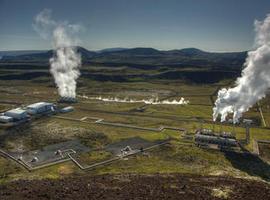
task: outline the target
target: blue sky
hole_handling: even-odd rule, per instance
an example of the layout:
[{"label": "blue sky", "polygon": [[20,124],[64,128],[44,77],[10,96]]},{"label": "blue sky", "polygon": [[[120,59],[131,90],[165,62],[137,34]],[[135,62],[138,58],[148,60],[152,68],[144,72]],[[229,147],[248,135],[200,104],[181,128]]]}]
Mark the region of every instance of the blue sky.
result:
[{"label": "blue sky", "polygon": [[254,37],[253,24],[255,19],[262,20],[270,11],[270,0],[160,0],[48,0],[0,0],[0,50],[15,50],[50,49],[50,42],[44,40],[34,31],[32,26],[34,17],[41,11],[46,8],[52,10],[53,18],[57,20],[67,20],[72,23],[78,23],[84,26],[84,30],[78,35],[84,47],[93,50],[115,47],[151,47],[159,49],[179,49],[187,47],[194,47],[209,51],[238,51],[251,49],[253,44]]}]

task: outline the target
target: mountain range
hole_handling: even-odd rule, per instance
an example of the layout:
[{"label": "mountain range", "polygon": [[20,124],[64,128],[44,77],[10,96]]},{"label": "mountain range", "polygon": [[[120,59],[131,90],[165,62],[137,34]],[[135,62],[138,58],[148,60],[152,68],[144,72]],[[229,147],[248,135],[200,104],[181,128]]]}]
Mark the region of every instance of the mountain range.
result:
[{"label": "mountain range", "polygon": [[[166,66],[192,66],[203,67],[201,66],[219,67],[238,68],[242,66],[245,60],[247,53],[246,51],[240,52],[229,52],[223,53],[209,52],[203,51],[199,49],[193,48],[188,48],[177,50],[169,50],[165,51],[159,50],[152,48],[142,48],[142,47],[126,49],[127,48],[114,48],[106,49],[99,51],[90,51],[82,47],[77,47],[77,51],[81,54],[83,63],[100,63],[114,65],[143,65]],[[52,49],[48,51],[21,51],[18,53],[10,51],[7,53],[0,51],[0,56],[2,56],[1,63],[48,63],[49,59],[53,56],[54,52]]]}]

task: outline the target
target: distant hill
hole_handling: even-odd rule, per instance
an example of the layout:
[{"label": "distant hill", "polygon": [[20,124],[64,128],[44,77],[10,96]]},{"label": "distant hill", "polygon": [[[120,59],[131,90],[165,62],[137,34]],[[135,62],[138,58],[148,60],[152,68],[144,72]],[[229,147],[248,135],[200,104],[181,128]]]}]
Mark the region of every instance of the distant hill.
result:
[{"label": "distant hill", "polygon": [[[142,65],[163,66],[190,66],[203,67],[207,66],[219,68],[220,67],[238,68],[242,66],[246,58],[247,52],[239,52],[217,53],[203,51],[199,49],[193,48],[188,48],[177,50],[173,50],[163,51],[151,48],[133,48],[129,49],[121,48],[116,48],[106,49],[96,52],[88,50],[82,47],[77,47],[78,52],[82,55],[83,62],[95,63],[120,64]],[[14,62],[18,63],[19,62],[23,63],[30,62],[48,62],[49,58],[53,57],[53,50],[45,51],[26,54],[17,55],[9,56],[4,56],[0,61],[5,63]]]},{"label": "distant hill", "polygon": [[124,48],[118,47],[116,48],[108,48],[97,51],[97,53],[105,53],[119,51],[126,50],[129,48]]},{"label": "distant hill", "polygon": [[[23,54],[12,56],[11,55],[3,56],[0,62],[19,62],[23,63],[27,62],[33,62],[44,63],[48,62],[51,57],[53,56],[54,52],[53,50],[48,50],[50,51],[34,52],[36,53]],[[77,51],[80,53],[83,60],[87,60],[97,54],[96,52],[92,51],[90,51],[82,47],[77,47]]]},{"label": "distant hill", "polygon": [[0,51],[0,59],[4,56],[16,56],[30,54],[43,53],[47,51],[45,50],[18,50],[16,51]]},{"label": "distant hill", "polygon": [[177,50],[161,51],[151,48],[134,48],[130,49],[112,52],[102,53],[97,54],[96,56],[92,57],[91,61],[99,63],[122,64],[135,64],[144,65],[167,66],[196,66],[227,67],[233,68],[242,66],[246,58],[247,52],[218,53],[207,52],[194,48],[189,48]]}]

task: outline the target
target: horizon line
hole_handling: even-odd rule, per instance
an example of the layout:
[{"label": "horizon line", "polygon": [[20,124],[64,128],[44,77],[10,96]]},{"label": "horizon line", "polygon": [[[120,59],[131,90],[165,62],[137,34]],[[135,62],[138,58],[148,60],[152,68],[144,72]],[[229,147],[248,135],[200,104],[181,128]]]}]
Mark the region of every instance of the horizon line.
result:
[{"label": "horizon line", "polygon": [[[110,47],[99,49],[94,50],[86,48],[86,47],[81,46],[77,46],[77,47],[81,47],[88,50],[89,51],[97,52],[108,49],[115,49],[119,48],[126,49],[146,48],[149,48],[154,49],[160,51],[171,51],[175,50],[192,49],[196,49],[200,50],[204,52],[215,53],[225,53],[242,52],[247,52],[251,50],[243,50],[235,51],[236,50],[229,51],[212,51],[204,50],[200,48],[193,47],[189,47],[168,49],[162,49],[150,47],[143,47],[139,46],[131,47]],[[24,51],[49,51],[54,49],[22,49],[4,50],[0,49],[0,52]]]}]

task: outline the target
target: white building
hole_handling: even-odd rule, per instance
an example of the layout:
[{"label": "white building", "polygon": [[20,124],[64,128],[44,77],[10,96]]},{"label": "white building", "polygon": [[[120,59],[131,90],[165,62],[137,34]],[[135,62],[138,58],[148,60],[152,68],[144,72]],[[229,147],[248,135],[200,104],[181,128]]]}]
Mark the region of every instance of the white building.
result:
[{"label": "white building", "polygon": [[8,116],[2,115],[0,115],[0,122],[9,123],[7,122],[12,122],[13,120],[13,118]]},{"label": "white building", "polygon": [[20,120],[24,119],[28,117],[27,112],[27,111],[20,108],[15,108],[17,109],[13,109],[5,112],[4,115],[5,116],[11,117],[12,118],[16,120]]},{"label": "white building", "polygon": [[56,111],[55,110],[55,105],[53,103],[41,102],[37,102],[39,103],[35,103],[30,105],[26,107],[27,112],[32,115],[45,113],[50,112]]}]

